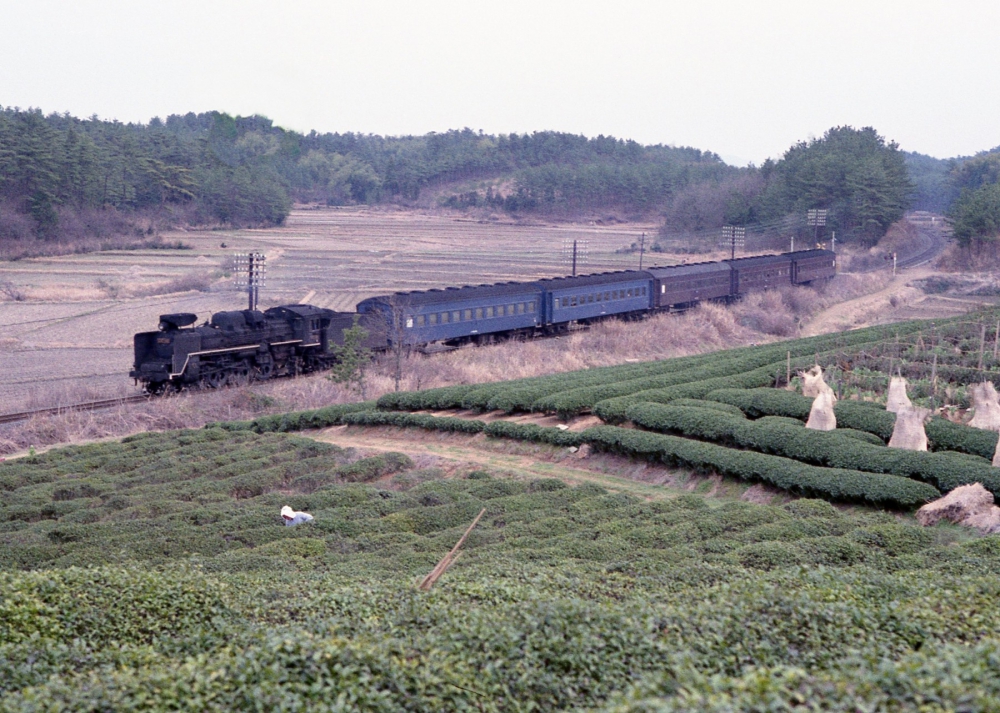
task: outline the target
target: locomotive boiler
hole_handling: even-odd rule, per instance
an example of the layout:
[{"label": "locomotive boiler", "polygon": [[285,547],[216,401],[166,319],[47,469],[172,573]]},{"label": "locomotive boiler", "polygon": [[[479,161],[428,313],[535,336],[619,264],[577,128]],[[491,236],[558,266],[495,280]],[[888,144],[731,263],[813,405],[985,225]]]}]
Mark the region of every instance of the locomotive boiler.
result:
[{"label": "locomotive boiler", "polygon": [[291,376],[329,367],[334,361],[333,348],[342,341],[343,330],[352,326],[352,316],[309,305],[294,304],[270,308],[265,311],[249,310],[218,312],[200,326],[194,326],[198,316],[190,313],[165,314],[161,316],[158,331],[139,333],[134,336],[134,369],[129,373],[151,393],[194,385],[212,388],[281,376]]}]

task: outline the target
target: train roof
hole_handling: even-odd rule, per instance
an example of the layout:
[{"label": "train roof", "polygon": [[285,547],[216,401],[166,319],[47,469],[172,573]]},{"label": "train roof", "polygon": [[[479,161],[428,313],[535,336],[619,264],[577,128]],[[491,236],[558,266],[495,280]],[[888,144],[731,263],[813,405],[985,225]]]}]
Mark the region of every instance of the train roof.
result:
[{"label": "train roof", "polygon": [[609,285],[621,282],[627,282],[642,279],[650,279],[651,275],[648,271],[639,271],[630,270],[626,271],[617,271],[591,274],[587,275],[558,277],[538,280],[538,284],[552,290],[561,289],[571,289],[577,287],[596,285]]},{"label": "train roof", "polygon": [[541,290],[538,284],[531,282],[521,282],[512,281],[492,284],[471,285],[421,291],[397,292],[391,295],[382,295],[369,298],[358,304],[377,302],[386,304],[394,300],[401,305],[412,306],[481,299],[519,295],[537,295]]},{"label": "train roof", "polygon": [[794,259],[799,259],[812,257],[829,256],[833,256],[836,254],[832,251],[827,249],[817,248],[812,249],[802,250],[791,252],[786,252],[781,254]]},{"label": "train roof", "polygon": [[742,267],[749,266],[763,265],[789,262],[790,258],[788,254],[783,254],[773,255],[765,255],[739,258],[721,261],[729,264],[738,269]]},{"label": "train roof", "polygon": [[700,262],[698,263],[649,268],[647,271],[657,278],[666,278],[678,276],[694,275],[718,272],[723,272],[728,273],[731,269],[729,265],[723,262]]}]

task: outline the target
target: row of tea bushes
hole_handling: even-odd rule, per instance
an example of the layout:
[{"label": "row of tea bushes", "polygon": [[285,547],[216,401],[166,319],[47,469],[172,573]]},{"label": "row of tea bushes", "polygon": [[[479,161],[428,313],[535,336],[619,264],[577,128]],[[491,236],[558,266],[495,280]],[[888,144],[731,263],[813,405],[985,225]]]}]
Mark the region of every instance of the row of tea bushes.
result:
[{"label": "row of tea bushes", "polygon": [[[939,495],[939,491],[929,485],[877,471],[862,473],[855,466],[823,468],[804,464],[790,458],[742,451],[701,442],[623,429],[601,430],[611,427],[598,427],[575,433],[556,428],[497,421],[488,424],[478,421],[403,412],[367,411],[344,415],[340,421],[350,425],[411,427],[448,432],[483,433],[492,436],[547,443],[565,447],[588,444],[607,449],[607,433],[633,434],[624,441],[630,446],[619,444],[610,450],[634,457],[650,457],[645,444],[651,444],[661,460],[702,470],[712,470],[745,480],[760,481],[795,492],[809,493],[836,500],[864,501],[903,508],[922,503]],[[688,425],[689,435],[716,440],[733,440],[734,423],[778,434],[788,430],[789,426],[766,427],[718,410],[679,406],[670,413],[689,413],[698,426]],[[943,460],[917,468],[893,465],[908,473],[916,469],[929,480],[947,489],[954,487],[966,464],[952,460]],[[656,404],[643,404],[622,415],[655,424],[655,417],[644,418]],[[836,436],[844,452],[875,447],[858,440]],[[781,454],[801,457],[792,449],[784,449]],[[791,426],[793,435],[804,429]],[[859,463],[864,459],[856,458],[851,463]],[[747,436],[745,444],[754,440]]]},{"label": "row of tea bushes", "polygon": [[[745,347],[702,355],[637,364],[631,364],[487,384],[454,386],[422,391],[387,394],[378,400],[379,408],[389,410],[462,409],[517,411],[550,411],[565,414],[577,413],[599,401],[651,389],[733,375],[775,364],[790,352],[793,358],[803,359],[801,366],[809,365],[808,356],[828,351],[839,354],[869,343],[879,343],[896,335],[913,333],[925,327],[923,322],[909,322],[887,327],[872,327],[843,333],[798,339],[771,345]],[[784,361],[779,370],[769,369],[771,379],[777,373],[784,374]]]},{"label": "row of tea bushes", "polygon": [[[746,389],[726,388],[707,393],[704,398],[736,406],[752,418],[764,415],[781,415],[804,420],[808,418],[813,400],[795,393],[777,389],[765,388]],[[996,432],[973,428],[952,422],[940,417],[932,417],[924,427],[933,450],[956,451],[992,460],[999,436]],[[868,402],[842,400],[835,404],[834,409],[838,426],[871,433],[886,441],[890,440],[895,422],[895,414],[887,411],[881,406]]]},{"label": "row of tea bushes", "polygon": [[[0,711],[320,710],[553,712],[635,704],[635,710],[734,708],[807,703],[818,709],[874,703],[871,676],[900,701],[929,690],[943,706],[987,708],[998,663],[993,641],[1000,637],[999,538],[918,527],[908,518],[870,508],[842,508],[807,498],[767,506],[666,490],[653,500],[550,479],[527,480],[478,470],[465,476],[409,470],[373,485],[337,482],[330,473],[352,467],[347,451],[284,434],[205,430],[146,434],[118,442],[67,448],[0,464],[4,508],[0,526],[0,609]],[[487,512],[463,546],[463,555],[430,593],[413,586],[448,551],[483,507]],[[238,500],[230,484],[255,470],[282,474],[281,490]],[[276,514],[284,502],[317,515],[313,523],[286,529]],[[9,515],[43,503],[77,509],[24,520]],[[521,437],[572,438],[569,432],[511,424]],[[380,467],[409,467],[403,456],[385,454]],[[641,681],[627,700],[611,698]],[[657,457],[665,451],[644,447],[633,450]]]},{"label": "row of tea bushes", "polygon": [[[599,402],[640,393],[666,389],[673,386],[700,383],[724,377],[740,377],[745,374],[762,371],[769,383],[788,366],[789,357],[794,368],[808,367],[820,356],[834,355],[879,343],[887,336],[884,328],[877,327],[836,335],[827,335],[762,346],[712,353],[712,358],[697,366],[668,374],[614,382],[596,381],[591,385],[565,391],[534,401],[530,406],[532,411],[555,412],[565,417],[577,414]],[[749,383],[757,383],[752,377]]]},{"label": "row of tea bushes", "polygon": [[416,414],[405,412],[377,411],[373,410],[353,413],[344,415],[339,422],[347,425],[413,427],[450,432],[472,434],[481,433],[486,425],[478,420],[471,420],[448,417],[437,417],[425,414]]},{"label": "row of tea bushes", "polygon": [[285,432],[322,428],[341,424],[343,417],[349,414],[374,410],[376,406],[374,400],[360,403],[337,404],[318,409],[265,416],[256,419],[243,421],[210,422],[206,424],[205,429],[219,428],[229,431],[252,431],[256,433]]},{"label": "row of tea bushes", "polygon": [[629,409],[627,416],[633,423],[647,429],[724,443],[760,452],[773,454],[825,467],[897,475],[926,482],[945,492],[962,485],[978,482],[995,494],[1000,494],[1000,473],[989,461],[973,456],[957,457],[947,454],[892,449],[855,438],[846,438],[837,431],[825,432],[807,429],[798,420],[791,425],[765,417],[756,421],[699,408],[680,406],[672,404],[637,404]]},{"label": "row of tea bushes", "polygon": [[733,449],[709,443],[671,436],[610,426],[598,426],[582,433],[586,441],[597,448],[625,455],[661,461],[670,465],[689,467],[699,471],[716,472],[752,482],[762,482],[784,490],[817,496],[832,500],[863,502],[892,507],[910,508],[940,497],[939,491],[931,485],[894,475],[861,472],[856,470],[817,467],[774,455]]}]

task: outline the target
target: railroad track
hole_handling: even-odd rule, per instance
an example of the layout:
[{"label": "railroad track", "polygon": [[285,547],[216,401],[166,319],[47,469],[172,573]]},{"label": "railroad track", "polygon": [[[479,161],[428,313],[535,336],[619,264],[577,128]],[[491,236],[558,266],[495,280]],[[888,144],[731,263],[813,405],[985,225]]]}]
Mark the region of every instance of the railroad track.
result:
[{"label": "railroad track", "polygon": [[0,424],[16,422],[29,419],[36,416],[55,415],[72,411],[93,411],[118,406],[124,404],[142,402],[150,399],[145,394],[132,396],[100,400],[64,406],[33,410],[0,415]]},{"label": "railroad track", "polygon": [[902,269],[914,267],[927,263],[941,253],[947,244],[947,237],[938,230],[930,229],[924,229],[924,233],[929,239],[929,244],[925,249],[898,261],[897,265],[897,269]]}]

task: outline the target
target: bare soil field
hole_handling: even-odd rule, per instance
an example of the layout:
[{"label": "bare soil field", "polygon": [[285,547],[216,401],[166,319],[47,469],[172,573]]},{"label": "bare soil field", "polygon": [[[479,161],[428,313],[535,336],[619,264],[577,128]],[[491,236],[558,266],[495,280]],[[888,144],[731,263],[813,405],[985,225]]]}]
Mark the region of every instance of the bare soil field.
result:
[{"label": "bare soil field", "polygon": [[[580,273],[638,267],[638,254],[622,252],[646,233],[648,245],[657,230],[655,224],[623,223],[613,225],[474,221],[456,215],[369,208],[326,209],[297,208],[280,229],[179,231],[162,236],[169,242],[180,241],[191,249],[114,251],[0,263],[0,284],[10,284],[24,300],[0,293],[0,413],[79,402],[83,393],[95,399],[136,393],[128,376],[133,333],[154,329],[160,313],[193,312],[205,320],[212,312],[246,306],[228,271],[234,253],[258,249],[268,256],[267,286],[261,292],[262,307],[302,301],[338,310],[351,311],[360,299],[390,291],[568,275],[573,241],[578,241]],[[767,314],[775,306],[765,300],[739,306],[732,316],[706,310],[690,321],[673,317],[641,330],[638,325],[611,325],[549,345],[501,345],[481,350],[472,364],[467,352],[439,356],[409,370],[403,388],[534,375],[543,361],[553,371],[701,351],[803,333],[816,333],[919,315],[925,296],[930,317],[966,311],[976,305],[960,294],[927,294],[906,286],[915,279],[906,273],[897,279],[908,298],[891,301],[896,292],[886,292],[883,299],[821,315],[811,326],[814,311],[887,287],[885,276],[837,278],[826,293],[812,297],[778,330],[768,331],[752,313]],[[723,258],[723,252],[696,256],[646,253],[644,266]],[[372,375],[372,394],[390,389],[391,379],[376,369]],[[195,277],[201,290],[178,291]]]},{"label": "bare soil field", "polygon": [[[127,393],[133,388],[127,374],[132,361],[131,348],[133,333],[155,329],[160,313],[195,312],[203,319],[218,310],[244,308],[245,298],[234,285],[227,269],[234,253],[258,250],[268,255],[268,281],[260,299],[264,307],[301,301],[348,312],[363,298],[389,291],[545,277],[569,273],[571,241],[578,240],[580,272],[638,267],[638,256],[614,253],[657,229],[652,224],[624,224],[615,226],[478,222],[448,216],[363,208],[357,209],[296,209],[283,227],[266,230],[216,231],[180,231],[163,236],[170,242],[180,239],[190,250],[131,250],[31,259],[0,263],[0,282],[13,286],[25,299],[0,301],[0,413],[60,403],[65,384],[83,386],[111,396]],[[186,277],[212,275],[209,290],[138,296],[183,282]],[[675,261],[666,256],[656,256],[663,265]]]}]

